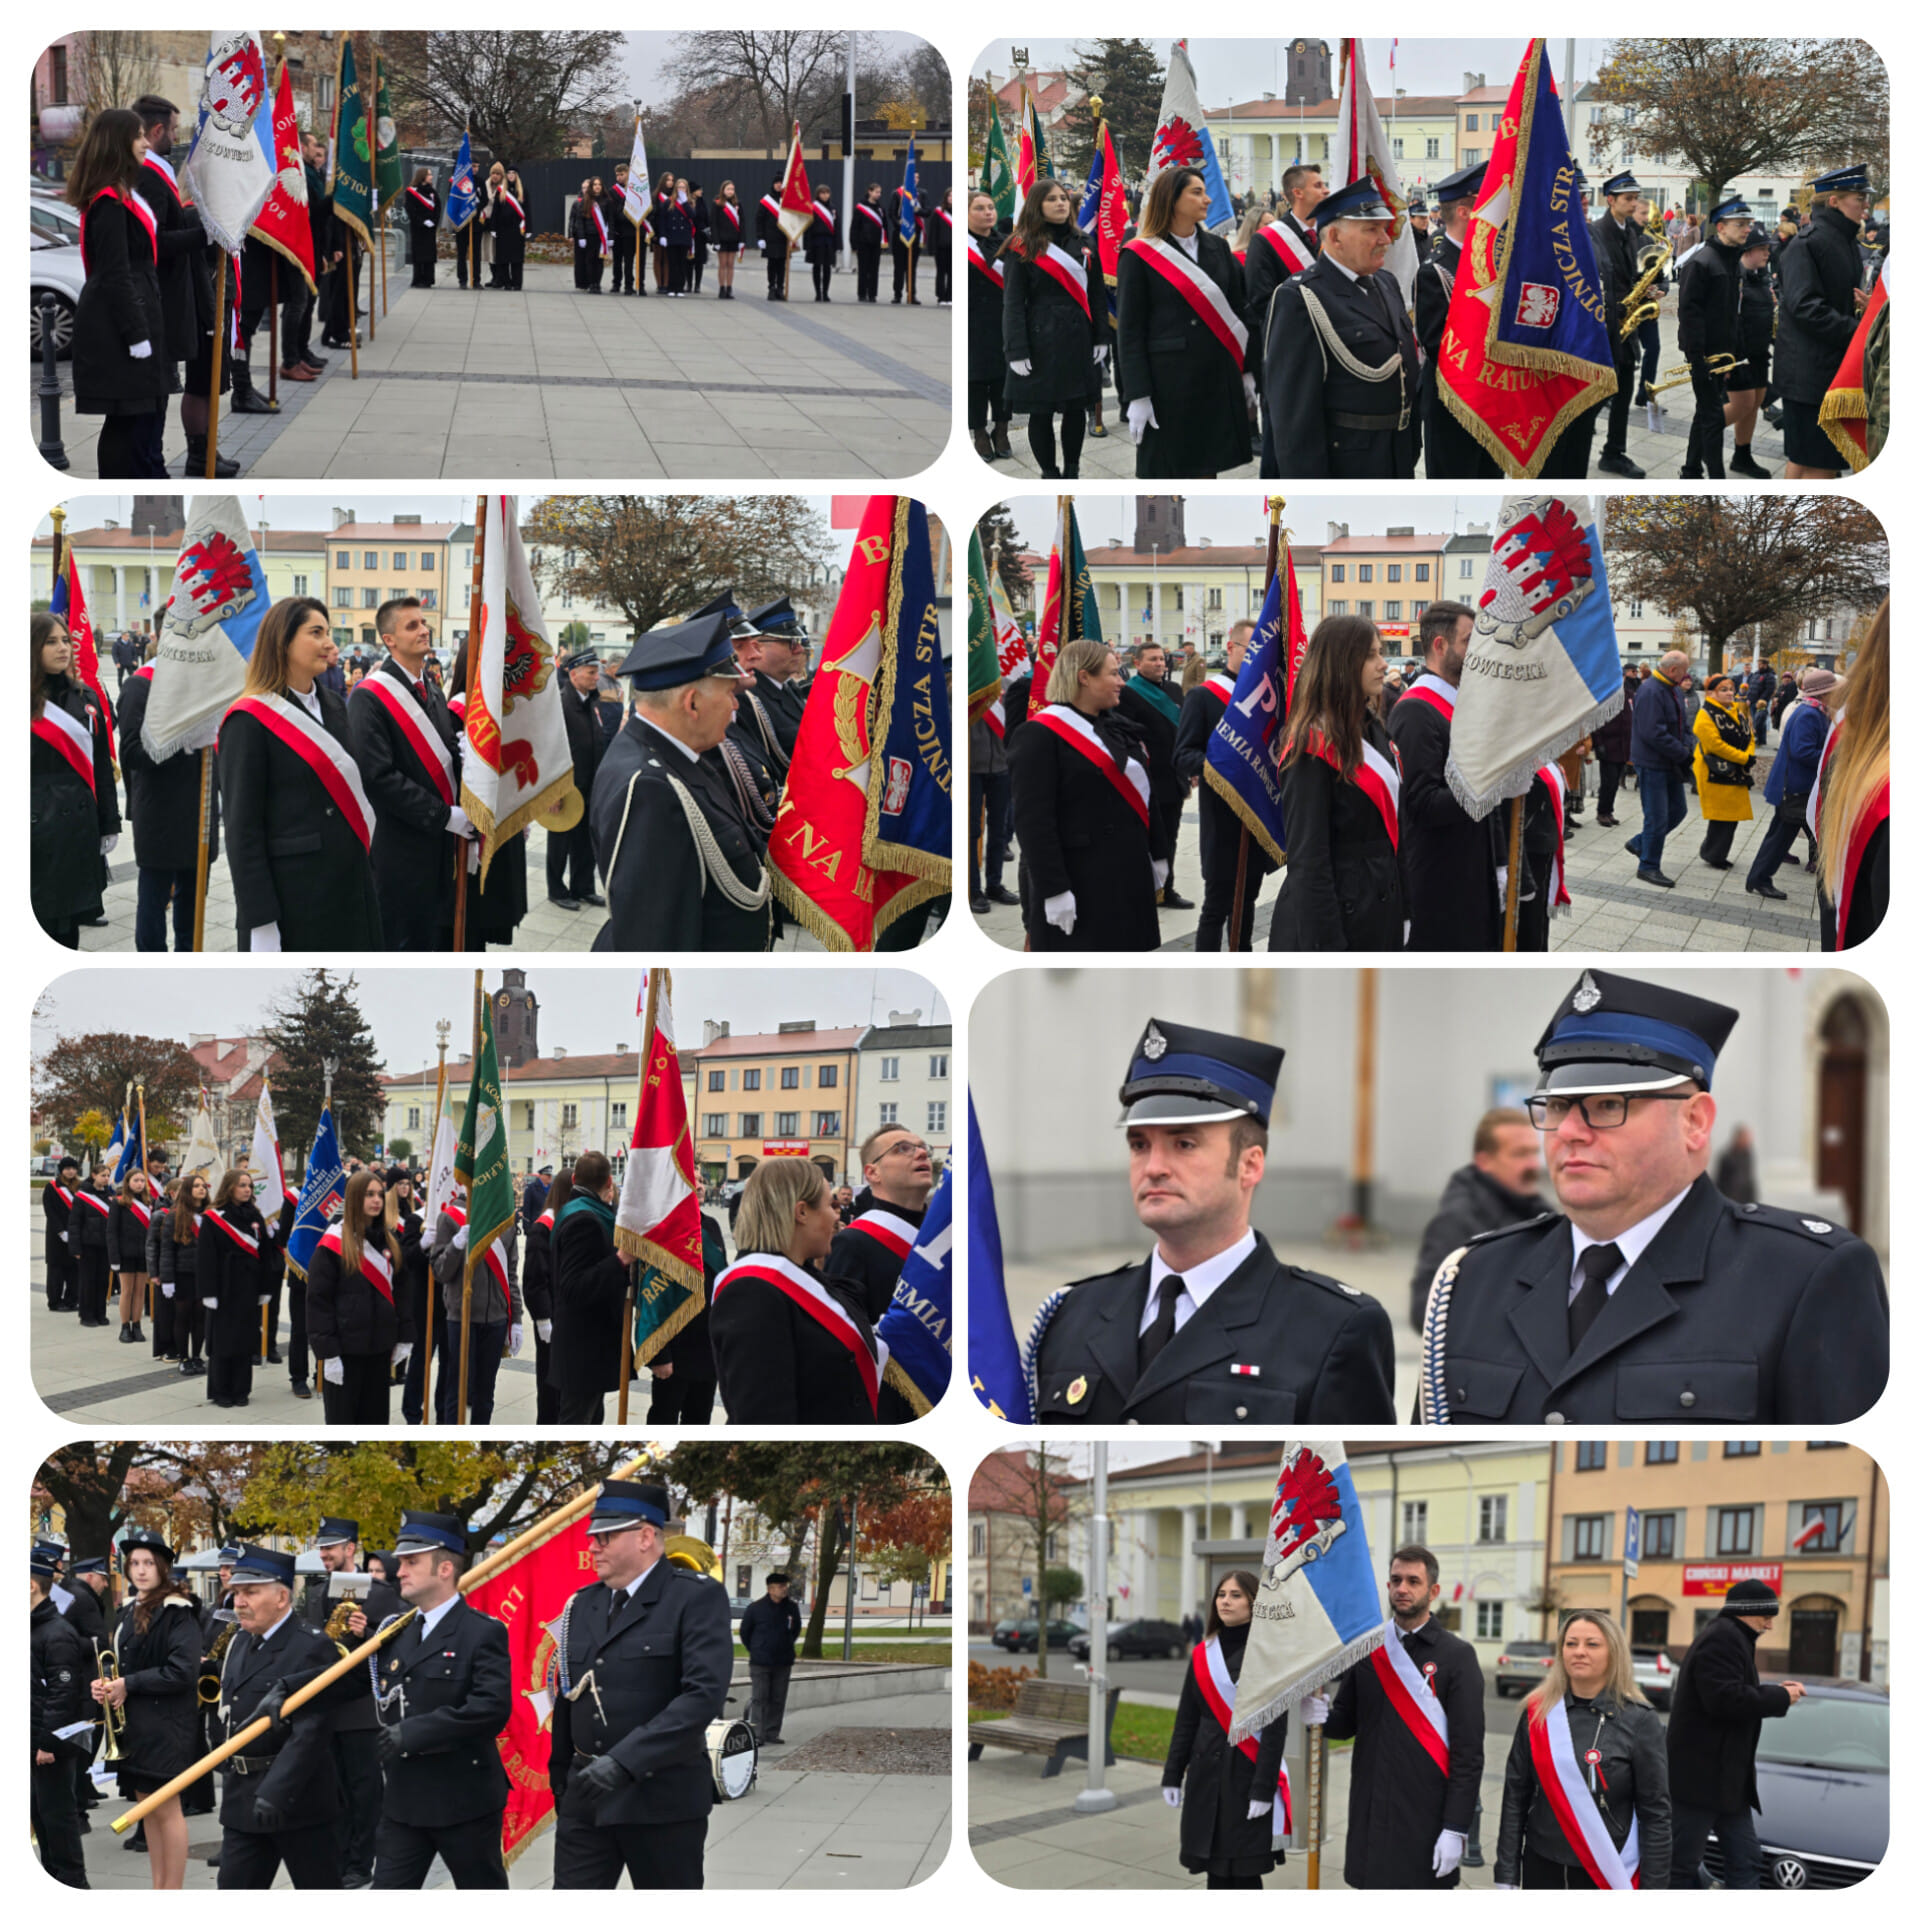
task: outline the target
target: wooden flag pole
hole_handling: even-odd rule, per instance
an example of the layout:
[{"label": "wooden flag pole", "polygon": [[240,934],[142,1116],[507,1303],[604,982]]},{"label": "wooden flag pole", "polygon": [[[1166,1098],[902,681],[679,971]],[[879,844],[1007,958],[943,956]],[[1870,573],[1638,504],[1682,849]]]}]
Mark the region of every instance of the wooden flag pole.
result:
[{"label": "wooden flag pole", "polygon": [[1517,950],[1517,925],[1521,875],[1523,798],[1508,801],[1509,819],[1506,896],[1502,950],[1510,953]]},{"label": "wooden flag pole", "polygon": [[277,277],[277,252],[269,252],[269,294],[268,309],[270,354],[269,373],[269,399],[277,408],[277,384],[279,368],[279,335]]},{"label": "wooden flag pole", "polygon": [[[468,1390],[471,1328],[472,1256],[471,1238],[473,1191],[470,1184],[467,1196],[470,1240],[463,1263],[458,1391],[457,1424],[464,1426],[468,1419]],[[472,1059],[477,1077],[481,1061],[483,971],[476,968],[474,976]],[[479,1142],[477,1122],[475,1128],[476,1153]],[[470,1108],[474,1097],[470,1091]]]},{"label": "wooden flag pole", "polygon": [[[474,555],[471,580],[464,683],[467,709],[472,709],[476,676],[478,671],[487,495],[476,497]],[[467,907],[467,869],[466,842],[456,842],[456,866],[453,947],[456,952],[465,950]]]},{"label": "wooden flag pole", "polygon": [[[1247,930],[1247,944],[1242,946],[1242,932],[1246,906],[1246,890],[1248,885],[1251,835],[1243,820],[1239,830],[1231,925],[1228,933],[1227,950],[1237,952],[1251,950],[1251,933]],[[1263,593],[1271,588],[1278,564],[1281,516],[1285,503],[1283,498],[1274,495],[1268,502],[1269,527]],[[1286,639],[1291,644],[1290,632]]]},{"label": "wooden flag pole", "polygon": [[388,311],[388,259],[387,236],[388,207],[383,203],[379,212],[380,246],[379,267],[381,316],[386,318]]},{"label": "wooden flag pole", "polygon": [[1323,1831],[1323,1799],[1322,1790],[1326,1768],[1323,1727],[1311,1726],[1307,1728],[1308,1779],[1307,1784],[1308,1808],[1307,1889],[1319,1890]]},{"label": "wooden flag pole", "polygon": [[195,889],[193,949],[196,953],[205,951],[205,928],[212,815],[213,749],[205,747],[199,751],[200,769],[200,787]]},{"label": "wooden flag pole", "polygon": [[205,464],[202,477],[208,480],[216,479],[220,409],[219,401],[226,331],[228,261],[222,252],[215,291],[215,308],[209,393]]},{"label": "wooden flag pole", "polygon": [[350,231],[346,239],[346,264],[349,282],[348,308],[350,352],[350,377],[356,381],[358,377],[357,274],[356,243]]}]

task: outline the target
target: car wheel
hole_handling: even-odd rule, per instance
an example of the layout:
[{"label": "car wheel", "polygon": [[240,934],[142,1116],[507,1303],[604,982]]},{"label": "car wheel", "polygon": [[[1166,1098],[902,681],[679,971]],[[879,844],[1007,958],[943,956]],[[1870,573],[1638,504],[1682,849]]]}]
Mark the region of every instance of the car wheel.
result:
[{"label": "car wheel", "polygon": [[[54,306],[52,329],[58,357],[64,359],[71,355],[75,322],[75,306],[69,299],[58,293],[50,293]],[[30,352],[36,360],[41,352],[42,330],[41,298],[50,296],[35,294],[30,297]]]}]

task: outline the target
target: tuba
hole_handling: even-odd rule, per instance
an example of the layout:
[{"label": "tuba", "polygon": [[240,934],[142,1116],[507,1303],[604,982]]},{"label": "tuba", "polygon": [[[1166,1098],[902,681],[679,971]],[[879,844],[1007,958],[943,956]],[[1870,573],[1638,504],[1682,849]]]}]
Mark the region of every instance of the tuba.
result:
[{"label": "tuba", "polygon": [[681,1534],[668,1537],[665,1556],[668,1561],[709,1577],[718,1578],[719,1556],[710,1545],[692,1536]]},{"label": "tuba", "polygon": [[[105,1733],[99,1757],[109,1765],[116,1765],[122,1758],[120,1740],[126,1729],[126,1708],[102,1701],[102,1711]],[[103,1682],[110,1682],[120,1677],[120,1668],[116,1653],[111,1648],[102,1646],[96,1650],[97,1677]]]},{"label": "tuba", "polygon": [[1619,338],[1624,342],[1658,312],[1658,296],[1652,293],[1653,285],[1667,269],[1672,259],[1672,246],[1663,238],[1646,245],[1635,257],[1639,277],[1623,299],[1623,315],[1618,328]]}]

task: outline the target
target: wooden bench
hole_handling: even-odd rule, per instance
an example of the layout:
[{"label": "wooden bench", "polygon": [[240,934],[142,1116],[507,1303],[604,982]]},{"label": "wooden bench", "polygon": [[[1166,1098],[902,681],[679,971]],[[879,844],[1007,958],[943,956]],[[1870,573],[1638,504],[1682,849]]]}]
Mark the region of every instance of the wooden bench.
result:
[{"label": "wooden bench", "polygon": [[[1085,1760],[1088,1756],[1089,1685],[1085,1682],[1032,1679],[1022,1682],[1012,1714],[1002,1719],[977,1722],[970,1726],[968,1761],[976,1760],[986,1745],[1048,1756],[1042,1778],[1057,1776],[1069,1758]],[[1108,1687],[1105,1719],[1106,1763],[1113,1763],[1112,1728],[1121,1688]]]}]

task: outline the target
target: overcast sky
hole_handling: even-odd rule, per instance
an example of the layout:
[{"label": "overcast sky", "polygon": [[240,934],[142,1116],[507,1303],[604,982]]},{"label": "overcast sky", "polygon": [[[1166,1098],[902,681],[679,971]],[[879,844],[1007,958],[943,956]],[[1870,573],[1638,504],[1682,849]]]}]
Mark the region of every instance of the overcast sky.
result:
[{"label": "overcast sky", "polygon": [[[191,1031],[239,1038],[267,1023],[269,1007],[300,979],[299,970],[189,966],[124,970],[80,969],[58,976],[36,1005],[33,1032],[36,1056],[65,1035],[113,1029],[185,1041]],[[885,1022],[890,1012],[920,1010],[925,1025],[948,1022],[947,1006],[930,983],[907,970],[790,965],[758,970],[679,969],[674,972],[673,998],[676,1033],[684,1045],[698,1045],[705,1019],[730,1020],[734,1033],[773,1032],[782,1021],[813,1018],[823,1028]],[[435,1022],[452,1020],[449,1059],[471,1046],[472,970],[373,968],[358,973],[358,1000],[390,1072],[411,1071],[435,1063]],[[543,1057],[559,1046],[581,1053],[612,1052],[620,1042],[637,1045],[639,967],[545,970],[528,965],[528,985],[540,1002],[539,1039]],[[501,971],[490,964],[484,975],[488,990],[498,990]]]},{"label": "overcast sky", "polygon": [[[674,52],[673,42],[680,36],[672,32],[630,32],[626,34],[628,71],[635,93],[643,103],[666,98],[671,88],[662,76],[662,71]],[[905,49],[919,37],[899,32],[878,32],[868,37],[891,49]],[[856,108],[861,117],[868,117],[867,105],[856,100]]]},{"label": "overcast sky", "polygon": [[[1412,526],[1417,532],[1450,534],[1496,518],[1499,502],[1497,495],[1457,496],[1441,493],[1353,496],[1326,493],[1289,492],[1284,517],[1290,536],[1307,545],[1325,541],[1328,521],[1344,522],[1353,535],[1383,534],[1389,526]],[[1190,541],[1208,537],[1217,545],[1264,545],[1266,534],[1264,495],[1256,493],[1237,496],[1188,496],[1184,523]],[[1090,549],[1115,537],[1132,542],[1138,497],[1127,494],[1101,497],[1076,496],[1075,505],[1084,544]],[[1051,547],[1057,496],[1028,495],[1009,500],[1016,524],[1030,547],[1043,553]]]}]

